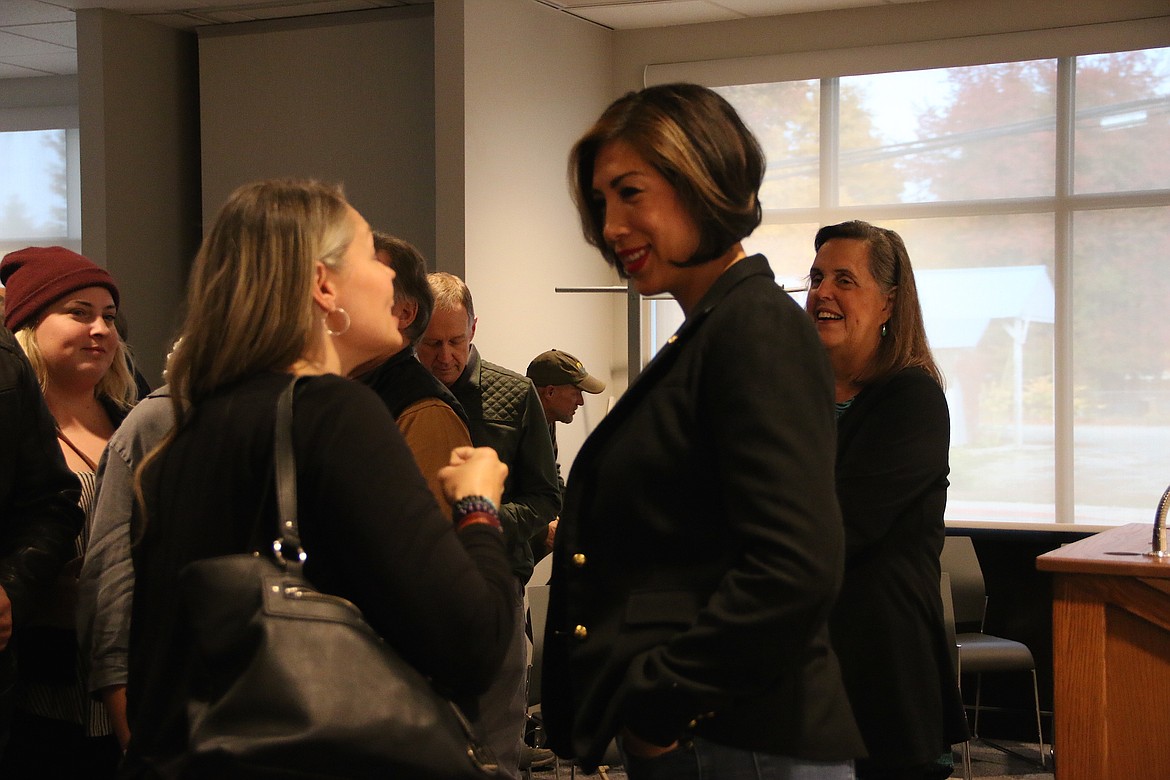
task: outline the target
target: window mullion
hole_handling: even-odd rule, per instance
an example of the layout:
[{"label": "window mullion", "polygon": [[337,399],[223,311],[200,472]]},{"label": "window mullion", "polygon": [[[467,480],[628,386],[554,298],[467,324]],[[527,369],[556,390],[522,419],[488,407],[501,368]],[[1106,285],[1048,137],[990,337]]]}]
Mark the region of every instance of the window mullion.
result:
[{"label": "window mullion", "polygon": [[[820,116],[820,187],[819,200],[820,208],[825,212],[834,208],[839,204],[840,106],[840,79],[836,77],[821,79],[820,84],[821,91],[819,108]],[[821,225],[830,223],[823,216],[819,221]]]},{"label": "window mullion", "polygon": [[1053,280],[1055,301],[1054,314],[1054,417],[1055,521],[1075,523],[1074,415],[1073,278],[1072,256],[1073,236],[1072,192],[1074,149],[1075,92],[1075,57],[1061,57],[1057,63],[1056,137],[1054,233],[1055,238]]}]

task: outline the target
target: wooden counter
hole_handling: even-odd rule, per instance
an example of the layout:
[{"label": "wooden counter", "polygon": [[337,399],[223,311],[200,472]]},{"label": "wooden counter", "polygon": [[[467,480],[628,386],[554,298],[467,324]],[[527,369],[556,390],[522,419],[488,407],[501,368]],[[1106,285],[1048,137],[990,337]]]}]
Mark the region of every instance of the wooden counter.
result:
[{"label": "wooden counter", "polygon": [[1114,528],[1037,557],[1037,569],[1053,573],[1054,711],[1054,743],[1056,780],[1130,780],[1134,778],[1170,778],[1170,560],[1152,558],[1141,554],[1150,549],[1152,525],[1134,524]]}]

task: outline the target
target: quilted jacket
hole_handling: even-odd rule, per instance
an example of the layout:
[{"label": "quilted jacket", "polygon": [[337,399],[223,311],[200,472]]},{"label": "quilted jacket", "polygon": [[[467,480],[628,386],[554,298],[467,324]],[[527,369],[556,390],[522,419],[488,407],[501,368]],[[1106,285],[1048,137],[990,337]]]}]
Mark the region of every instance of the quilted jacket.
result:
[{"label": "quilted jacket", "polygon": [[475,446],[491,446],[509,469],[500,511],[506,541],[513,563],[513,573],[525,584],[533,571],[533,558],[528,542],[535,529],[556,519],[561,507],[561,496],[557,479],[556,462],[545,416],[534,386],[527,377],[482,359],[473,345],[467,366],[451,388],[468,415],[471,438]]}]

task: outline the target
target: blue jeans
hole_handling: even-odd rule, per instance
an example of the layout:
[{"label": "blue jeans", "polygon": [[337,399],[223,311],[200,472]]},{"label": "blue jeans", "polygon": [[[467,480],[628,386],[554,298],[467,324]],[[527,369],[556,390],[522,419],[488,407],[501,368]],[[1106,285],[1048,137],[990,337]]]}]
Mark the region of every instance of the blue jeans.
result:
[{"label": "blue jeans", "polygon": [[628,777],[632,780],[855,780],[853,761],[829,762],[816,762],[734,748],[697,738],[691,742],[663,756],[649,759],[630,756],[618,741]]}]

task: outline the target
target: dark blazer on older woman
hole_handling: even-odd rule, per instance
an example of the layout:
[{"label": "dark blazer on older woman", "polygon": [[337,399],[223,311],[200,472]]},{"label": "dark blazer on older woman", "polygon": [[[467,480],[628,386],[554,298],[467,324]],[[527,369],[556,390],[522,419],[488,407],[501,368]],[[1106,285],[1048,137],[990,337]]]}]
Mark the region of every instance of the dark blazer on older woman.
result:
[{"label": "dark blazer on older woman", "polygon": [[542,711],[554,751],[596,767],[609,741],[623,728],[662,746],[692,734],[737,748],[815,760],[847,760],[863,753],[827,631],[827,618],[841,579],[844,531],[833,487],[832,381],[823,349],[805,313],[777,286],[766,259],[754,255],[724,271],[679,329],[583,445],[572,469],[557,538],[544,655]]},{"label": "dark blazer on older woman", "polygon": [[[859,771],[930,766],[968,736],[945,630],[940,593],[940,554],[945,534],[943,518],[948,484],[949,411],[942,387],[920,368],[908,368],[864,388],[838,422],[837,487],[846,529],[846,566],[843,587],[831,620],[832,632],[852,704],[870,755]],[[950,773],[936,766],[942,777]]]}]

